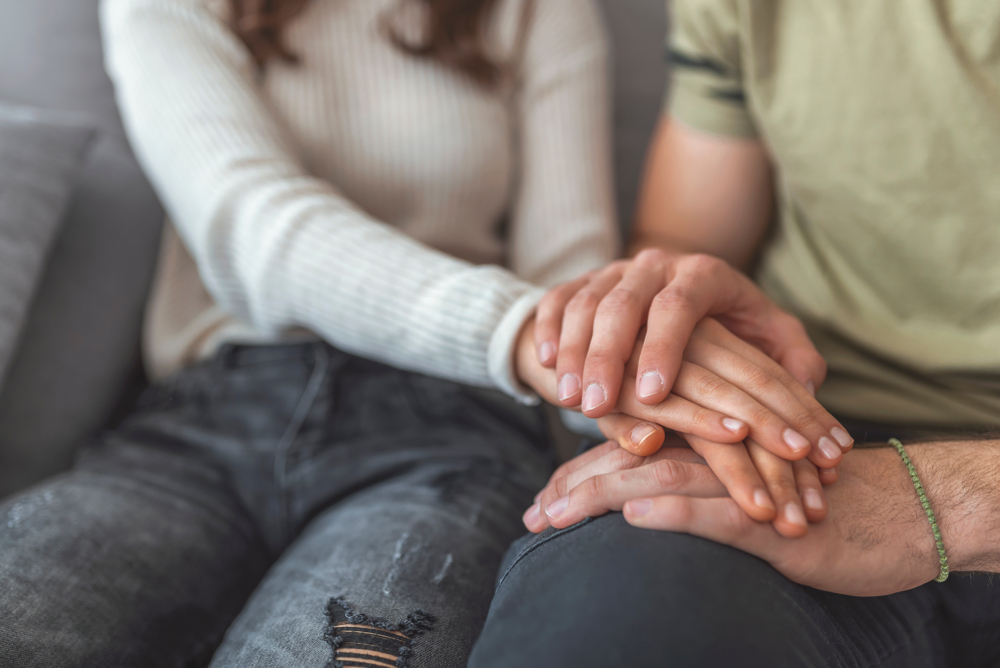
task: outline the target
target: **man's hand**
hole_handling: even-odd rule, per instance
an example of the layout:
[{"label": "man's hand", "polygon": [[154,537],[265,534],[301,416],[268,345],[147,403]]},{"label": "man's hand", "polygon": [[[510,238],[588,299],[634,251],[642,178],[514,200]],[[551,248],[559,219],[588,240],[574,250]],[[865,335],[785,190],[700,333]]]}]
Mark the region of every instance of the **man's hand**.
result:
[{"label": "man's hand", "polygon": [[630,260],[621,260],[582,278],[553,288],[539,304],[535,334],[537,354],[541,364],[557,369],[559,403],[567,407],[582,406],[582,413],[595,418],[608,414],[616,404],[625,369],[641,327],[648,324],[648,333],[637,362],[638,372],[633,382],[639,401],[651,406],[664,400],[673,387],[681,367],[683,353],[697,325],[707,316],[713,316],[744,341],[754,344],[813,392],[823,382],[827,367],[798,320],[775,305],[749,279],[722,260],[704,254],[684,254],[648,248]]},{"label": "man's hand", "polygon": [[[830,509],[827,519],[813,527],[805,537],[792,540],[780,537],[771,525],[754,522],[730,498],[676,495],[631,500],[624,504],[625,519],[636,527],[689,533],[727,544],[762,558],[793,581],[827,591],[858,596],[886,595],[924,584],[939,575],[939,562],[931,529],[903,463],[896,452],[889,448],[856,450],[845,457],[840,469],[840,482],[827,491]],[[1000,442],[944,443],[908,446],[908,452],[920,474],[931,505],[935,510],[952,570],[1000,571],[1000,497],[996,484],[1000,454]]]},{"label": "man's hand", "polygon": [[[828,474],[821,479],[815,466],[806,460],[791,462],[780,459],[752,442],[742,445],[712,443],[696,437],[670,433],[662,449],[646,458],[629,452],[610,441],[570,460],[558,468],[523,518],[526,527],[535,534],[549,527],[564,528],[587,518],[622,509],[624,503],[639,496],[671,494],[710,498],[729,496],[754,520],[772,523],[781,536],[793,538],[806,535],[808,522],[819,522],[827,516],[827,505],[821,485],[835,482]],[[759,492],[762,484],[769,490],[770,497]]]}]

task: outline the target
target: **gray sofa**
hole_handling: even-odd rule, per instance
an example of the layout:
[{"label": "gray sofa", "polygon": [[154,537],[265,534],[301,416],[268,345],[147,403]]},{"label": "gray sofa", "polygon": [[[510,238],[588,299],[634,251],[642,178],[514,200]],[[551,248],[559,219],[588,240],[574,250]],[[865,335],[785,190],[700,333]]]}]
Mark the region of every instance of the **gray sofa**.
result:
[{"label": "gray sofa", "polygon": [[[90,152],[36,294],[0,396],[0,498],[70,466],[76,447],[95,435],[127,407],[142,381],[138,352],[139,331],[154,266],[163,212],[128,147],[114,103],[112,86],[103,69],[97,15],[98,0],[5,0],[0,34],[0,100],[56,110],[77,112],[100,130],[100,138]],[[665,19],[664,0],[601,0],[615,46],[616,111],[615,116],[616,163],[619,211],[623,221],[629,220],[648,139],[658,114],[665,78],[663,51]]]}]

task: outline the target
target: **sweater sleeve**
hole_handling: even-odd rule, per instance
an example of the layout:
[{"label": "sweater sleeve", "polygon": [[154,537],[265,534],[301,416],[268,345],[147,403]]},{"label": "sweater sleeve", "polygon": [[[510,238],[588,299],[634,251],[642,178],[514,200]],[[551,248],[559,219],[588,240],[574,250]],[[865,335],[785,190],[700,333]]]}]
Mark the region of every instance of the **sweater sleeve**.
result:
[{"label": "sweater sleeve", "polygon": [[614,261],[620,251],[620,232],[616,223],[611,162],[610,94],[609,47],[599,12],[593,0],[536,0],[533,19],[524,48],[521,91],[519,96],[521,169],[519,192],[512,215],[510,263],[515,273],[538,285],[550,286],[576,277]]},{"label": "sweater sleeve", "polygon": [[103,0],[102,14],[106,59],[132,145],[198,267],[204,285],[220,306],[267,334],[295,327],[307,327],[341,349],[403,368],[480,386],[495,386],[524,401],[536,400],[515,381],[511,361],[515,337],[543,291],[499,266],[475,266],[432,249],[363,213],[327,182],[307,173],[259,92],[250,55],[217,14],[201,0]]}]

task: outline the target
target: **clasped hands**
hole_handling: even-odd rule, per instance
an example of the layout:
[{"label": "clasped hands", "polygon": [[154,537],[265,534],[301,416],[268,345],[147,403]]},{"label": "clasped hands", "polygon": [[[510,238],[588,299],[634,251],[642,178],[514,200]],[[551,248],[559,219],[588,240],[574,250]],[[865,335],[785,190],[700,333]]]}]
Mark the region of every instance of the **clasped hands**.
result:
[{"label": "clasped hands", "polygon": [[[898,479],[896,462],[883,451],[861,452],[842,460],[854,444],[847,430],[812,397],[825,376],[825,365],[799,321],[770,302],[749,279],[716,258],[648,250],[549,291],[519,339],[515,360],[519,377],[550,402],[594,416],[609,441],[561,465],[523,517],[532,532],[564,527],[611,510],[623,510],[626,520],[639,527],[688,532],[735,546],[764,558],[796,582],[844,593],[871,595],[913,587],[934,577],[933,560],[921,556],[934,548],[918,511]],[[909,519],[890,533],[879,531],[875,504],[888,505]],[[871,555],[872,539],[844,525],[844,517],[870,529],[886,549]],[[863,576],[854,576],[853,559],[875,559]],[[829,491],[838,515],[823,523],[831,509],[824,487],[846,477]],[[900,568],[899,552],[910,555],[913,568]]]}]

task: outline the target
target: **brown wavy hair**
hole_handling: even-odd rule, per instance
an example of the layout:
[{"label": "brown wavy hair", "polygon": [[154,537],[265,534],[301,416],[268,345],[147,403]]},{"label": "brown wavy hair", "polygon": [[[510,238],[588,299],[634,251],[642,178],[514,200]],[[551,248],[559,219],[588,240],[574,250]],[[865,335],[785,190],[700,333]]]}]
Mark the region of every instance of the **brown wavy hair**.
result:
[{"label": "brown wavy hair", "polygon": [[[387,22],[383,22],[383,28],[392,42],[403,51],[414,56],[436,60],[469,76],[484,86],[495,86],[503,77],[503,67],[488,56],[483,37],[483,32],[487,19],[499,0],[421,0],[428,10],[423,42],[414,43],[407,41]],[[295,64],[299,58],[282,42],[282,30],[304,10],[310,0],[229,0],[232,11],[232,29],[248,48],[258,66],[263,69],[273,58]]]}]

